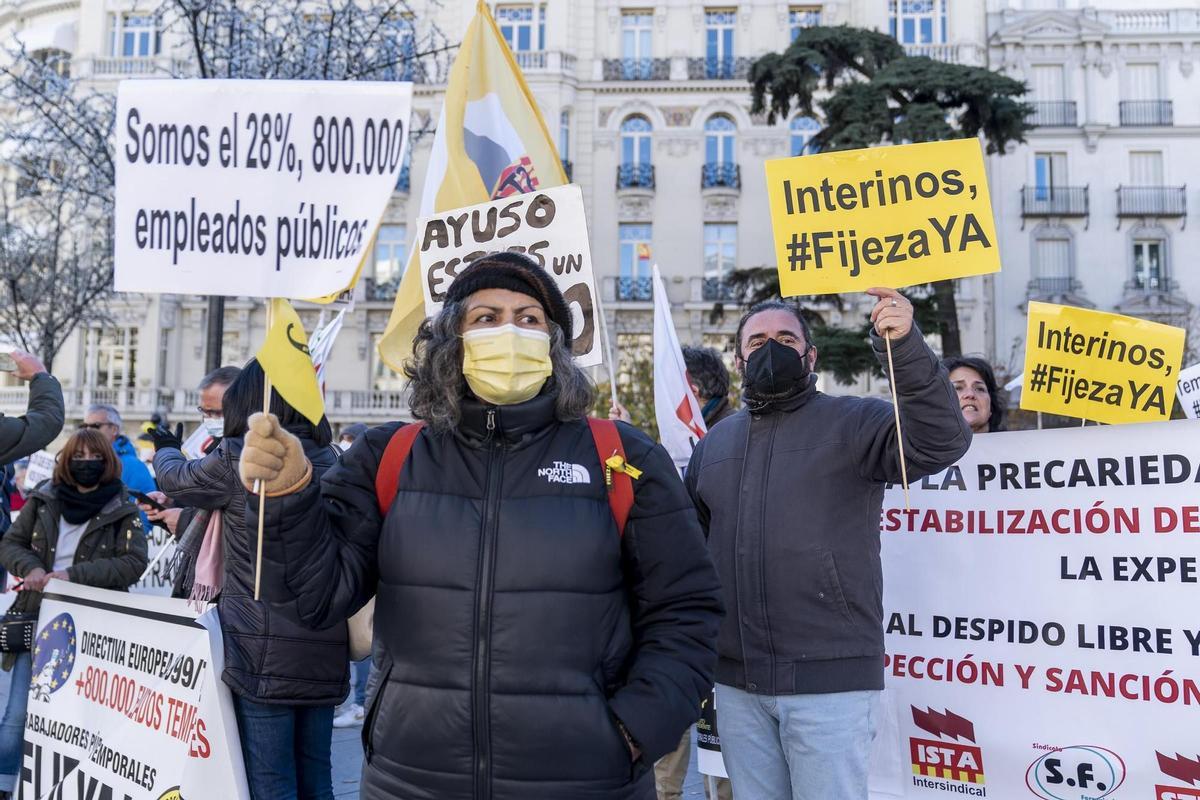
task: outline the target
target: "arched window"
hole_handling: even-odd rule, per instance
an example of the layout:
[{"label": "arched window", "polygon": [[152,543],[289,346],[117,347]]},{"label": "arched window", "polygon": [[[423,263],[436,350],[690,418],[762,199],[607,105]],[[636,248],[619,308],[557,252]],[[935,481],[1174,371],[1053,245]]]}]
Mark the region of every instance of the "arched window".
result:
[{"label": "arched window", "polygon": [[652,162],[651,149],[652,125],[646,117],[639,115],[633,115],[625,119],[621,125],[621,163],[628,165],[648,165]]},{"label": "arched window", "polygon": [[734,147],[736,136],[736,125],[730,117],[724,114],[718,114],[710,117],[705,123],[706,164],[731,164],[735,163],[734,152]]},{"label": "arched window", "polygon": [[815,120],[809,117],[801,116],[795,116],[789,124],[790,132],[790,153],[792,157],[814,153],[815,149],[810,147],[810,143],[814,135],[821,129],[821,125]]}]

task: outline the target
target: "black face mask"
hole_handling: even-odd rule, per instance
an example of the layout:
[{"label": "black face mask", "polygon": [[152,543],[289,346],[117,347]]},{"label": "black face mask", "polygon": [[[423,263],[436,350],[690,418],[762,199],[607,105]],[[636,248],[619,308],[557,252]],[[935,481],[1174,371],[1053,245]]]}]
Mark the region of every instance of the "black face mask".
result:
[{"label": "black face mask", "polygon": [[96,460],[78,461],[72,460],[69,465],[69,472],[74,482],[81,487],[90,487],[95,486],[99,483],[105,468],[104,462]]},{"label": "black face mask", "polygon": [[772,339],[769,339],[746,359],[742,384],[748,398],[767,401],[792,396],[807,387],[811,373],[807,356],[809,351],[807,346],[803,355],[795,350]]}]

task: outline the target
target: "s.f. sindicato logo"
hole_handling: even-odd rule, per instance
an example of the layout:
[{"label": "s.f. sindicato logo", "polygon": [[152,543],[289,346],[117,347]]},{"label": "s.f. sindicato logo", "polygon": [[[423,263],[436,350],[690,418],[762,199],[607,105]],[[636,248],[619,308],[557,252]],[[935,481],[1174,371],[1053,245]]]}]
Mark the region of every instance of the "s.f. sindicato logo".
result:
[{"label": "s.f. sindicato logo", "polygon": [[1032,793],[1043,800],[1100,800],[1111,796],[1124,782],[1126,775],[1126,765],[1120,756],[1108,748],[1092,745],[1075,745],[1055,749],[1040,756],[1027,768],[1026,779],[1027,786]]}]

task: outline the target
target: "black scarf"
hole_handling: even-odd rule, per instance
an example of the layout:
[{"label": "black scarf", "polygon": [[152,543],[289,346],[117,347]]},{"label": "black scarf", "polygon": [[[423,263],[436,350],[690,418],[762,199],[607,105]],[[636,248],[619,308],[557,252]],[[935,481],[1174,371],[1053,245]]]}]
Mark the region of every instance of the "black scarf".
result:
[{"label": "black scarf", "polygon": [[62,507],[61,516],[69,523],[75,525],[86,522],[97,514],[115,497],[123,492],[123,483],[118,480],[99,486],[93,490],[85,493],[66,483],[61,483],[56,486],[58,498]]}]

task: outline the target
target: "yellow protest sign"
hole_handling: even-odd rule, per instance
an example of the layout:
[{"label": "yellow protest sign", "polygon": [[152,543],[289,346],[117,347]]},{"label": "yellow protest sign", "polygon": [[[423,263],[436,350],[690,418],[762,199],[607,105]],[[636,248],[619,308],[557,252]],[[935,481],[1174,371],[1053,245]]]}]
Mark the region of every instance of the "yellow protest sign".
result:
[{"label": "yellow protest sign", "polygon": [[766,161],[766,177],[782,296],[852,292],[878,286],[894,288],[999,271],[1000,260],[981,147],[977,138],[951,141],[861,149]]},{"label": "yellow protest sign", "polygon": [[1029,302],[1024,377],[1020,408],[1063,415],[1114,424],[1168,420],[1174,400],[1186,333],[1184,329],[1121,315],[1045,303]]}]

